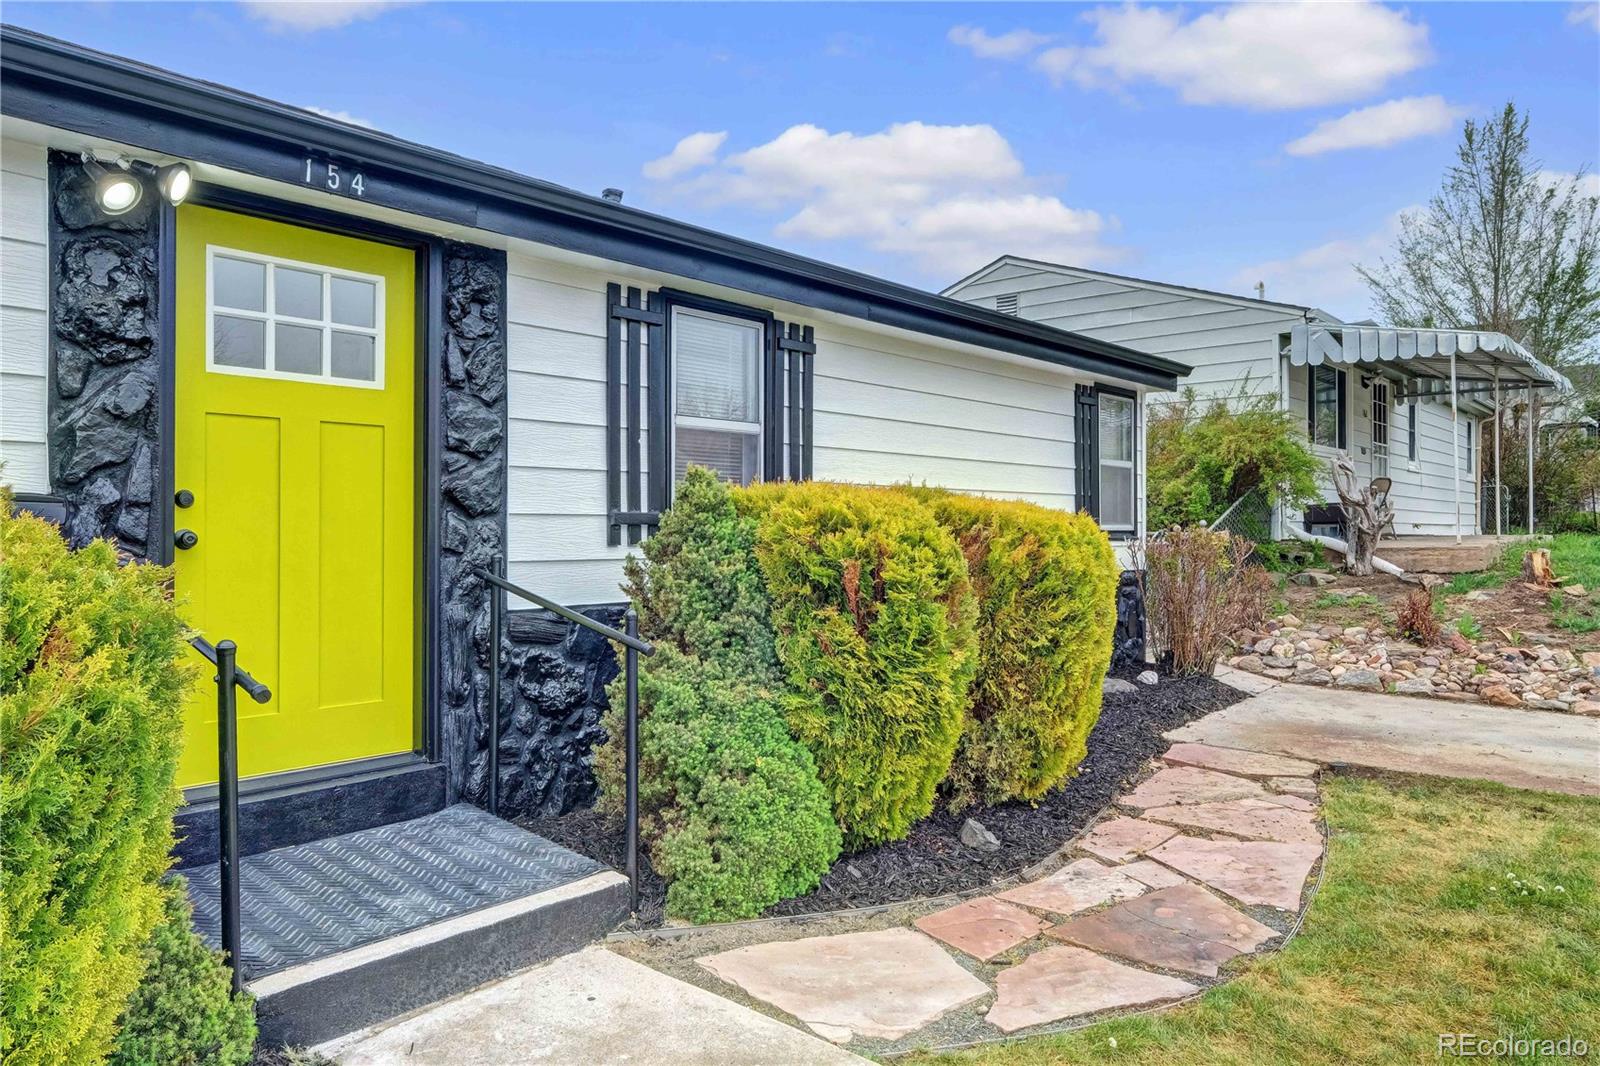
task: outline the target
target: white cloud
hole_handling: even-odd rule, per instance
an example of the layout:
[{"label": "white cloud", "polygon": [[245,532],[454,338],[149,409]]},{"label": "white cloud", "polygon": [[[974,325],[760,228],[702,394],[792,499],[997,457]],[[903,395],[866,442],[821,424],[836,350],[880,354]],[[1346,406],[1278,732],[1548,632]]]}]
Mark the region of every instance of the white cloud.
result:
[{"label": "white cloud", "polygon": [[408,5],[417,0],[240,0],[250,17],[267,23],[272,30],[287,32],[310,32],[341,27],[355,22],[374,18],[391,9]]},{"label": "white cloud", "polygon": [[677,191],[716,206],[739,206],[783,214],[773,230],[779,237],[819,241],[857,241],[873,251],[907,259],[915,269],[938,281],[960,275],[1006,252],[1076,263],[1106,260],[1112,253],[1102,242],[1115,223],[1092,210],[1070,207],[1054,195],[1039,191],[1005,138],[989,125],[945,126],[907,121],[874,133],[832,132],[808,123],[791,127],[767,143],[727,156],[713,169],[680,184]]},{"label": "white cloud", "polygon": [[1441,95],[1401,98],[1351,111],[1340,117],[1321,122],[1307,134],[1289,143],[1285,149],[1290,155],[1307,156],[1348,149],[1385,147],[1417,137],[1442,132],[1450,128],[1466,114],[1466,109],[1447,103]]},{"label": "white cloud", "polygon": [[680,139],[669,154],[647,162],[642,169],[644,175],[653,180],[670,180],[694,170],[708,166],[716,161],[716,154],[728,136],[727,131],[703,131],[690,134]]},{"label": "white cloud", "polygon": [[1421,209],[1414,206],[1395,212],[1376,230],[1366,235],[1332,239],[1283,258],[1257,263],[1237,271],[1221,286],[1227,291],[1254,296],[1257,282],[1265,282],[1267,299],[1317,307],[1348,321],[1366,318],[1370,307],[1370,292],[1355,270],[1357,264],[1373,266],[1384,256],[1390,254],[1404,216]]},{"label": "white cloud", "polygon": [[1131,5],[1096,8],[1083,16],[1094,28],[1094,44],[1051,48],[1038,56],[1034,64],[1058,85],[1070,82],[1089,88],[1120,88],[1147,82],[1171,88],[1185,103],[1279,109],[1318,106],[1360,98],[1380,90],[1389,79],[1417,68],[1430,59],[1427,27],[1404,12],[1370,2],[1331,3],[1303,0],[1281,3],[1245,3],[1217,8],[1187,19],[1185,9]]},{"label": "white cloud", "polygon": [[950,42],[969,49],[976,57],[987,59],[1018,59],[1031,53],[1053,38],[1025,29],[1018,29],[1002,34],[991,36],[983,28],[967,25],[958,25],[949,30],[947,37]]},{"label": "white cloud", "polygon": [[334,120],[371,129],[376,129],[375,124],[364,118],[356,116],[345,110],[325,108],[317,105],[304,105],[303,109]]},{"label": "white cloud", "polygon": [[1600,32],[1600,3],[1581,2],[1572,4],[1566,16],[1566,22],[1571,25],[1586,26]]},{"label": "white cloud", "polygon": [[1563,191],[1565,187],[1576,182],[1579,195],[1588,198],[1600,198],[1600,173],[1591,172],[1585,173],[1581,176],[1573,172],[1542,170],[1535,175],[1542,186],[1556,188]]}]

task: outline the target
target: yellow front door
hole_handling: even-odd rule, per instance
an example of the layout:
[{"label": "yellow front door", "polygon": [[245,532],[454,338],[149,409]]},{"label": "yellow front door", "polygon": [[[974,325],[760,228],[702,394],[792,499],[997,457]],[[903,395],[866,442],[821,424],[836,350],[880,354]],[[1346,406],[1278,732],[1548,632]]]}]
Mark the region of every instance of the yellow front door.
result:
[{"label": "yellow front door", "polygon": [[[414,749],[414,265],[408,250],[202,207],[183,206],[179,211],[176,298],[175,528],[195,534],[194,546],[176,551],[176,588],[190,624],[210,640],[234,639],[241,666],[272,688],[273,700],[261,706],[240,695],[239,764],[246,777]],[[215,688],[201,684],[189,706],[180,784],[188,786],[217,780]]]}]

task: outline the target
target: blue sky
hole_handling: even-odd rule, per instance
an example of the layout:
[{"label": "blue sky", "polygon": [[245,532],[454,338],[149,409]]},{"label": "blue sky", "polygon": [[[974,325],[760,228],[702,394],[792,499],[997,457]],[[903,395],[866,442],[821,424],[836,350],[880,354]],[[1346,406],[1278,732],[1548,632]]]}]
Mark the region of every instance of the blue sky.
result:
[{"label": "blue sky", "polygon": [[1510,99],[1532,113],[1535,153],[1549,170],[1563,174],[1600,163],[1600,5],[1567,3],[1148,5],[964,4],[481,4],[6,3],[6,21],[295,104],[326,109],[396,134],[588,191],[619,185],[632,204],[934,289],[1007,251],[1244,294],[1264,280],[1268,296],[1358,318],[1370,310],[1350,262],[1373,262],[1388,246],[1398,212],[1425,203],[1451,159],[1462,117],[1489,115]]}]

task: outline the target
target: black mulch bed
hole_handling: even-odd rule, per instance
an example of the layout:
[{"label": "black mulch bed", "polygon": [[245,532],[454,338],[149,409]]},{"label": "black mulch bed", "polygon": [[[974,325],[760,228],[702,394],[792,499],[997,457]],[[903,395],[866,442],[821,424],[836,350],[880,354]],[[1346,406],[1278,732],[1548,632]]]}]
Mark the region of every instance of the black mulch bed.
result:
[{"label": "black mulch bed", "polygon": [[[907,838],[841,857],[816,890],[772,907],[767,915],[796,915],[883,904],[974,889],[1043,861],[1078,833],[1127,786],[1149,760],[1167,749],[1161,734],[1242,699],[1244,694],[1209,677],[1163,678],[1158,685],[1120,696],[1107,696],[1077,776],[1035,806],[1018,802],[968,809],[955,816],[939,809],[915,826]],[[556,818],[520,822],[529,830],[619,870],[623,868],[625,838],[622,823],[587,809]],[[648,857],[641,852],[640,926],[660,926],[666,883],[648,868]],[[976,818],[1003,842],[1002,849],[992,853],[969,848],[959,841],[960,828],[968,816]]]}]

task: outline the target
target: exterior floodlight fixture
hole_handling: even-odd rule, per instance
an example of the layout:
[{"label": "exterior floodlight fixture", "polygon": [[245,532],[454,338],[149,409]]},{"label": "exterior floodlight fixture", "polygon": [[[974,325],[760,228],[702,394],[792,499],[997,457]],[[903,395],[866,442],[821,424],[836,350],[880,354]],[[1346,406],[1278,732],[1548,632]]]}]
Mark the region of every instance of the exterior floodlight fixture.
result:
[{"label": "exterior floodlight fixture", "polygon": [[189,195],[193,186],[193,180],[189,167],[184,163],[178,162],[157,168],[155,172],[156,183],[164,199],[173,206],[181,204]]},{"label": "exterior floodlight fixture", "polygon": [[93,182],[96,202],[104,213],[111,216],[122,215],[138,205],[142,198],[143,190],[141,183],[130,171],[128,163],[119,157],[114,157],[109,164],[103,163],[90,152],[83,152],[82,164],[86,173]]}]

